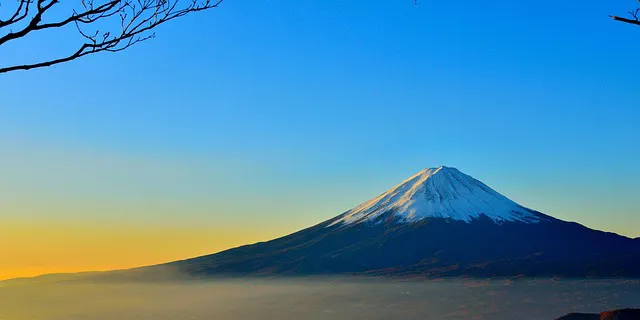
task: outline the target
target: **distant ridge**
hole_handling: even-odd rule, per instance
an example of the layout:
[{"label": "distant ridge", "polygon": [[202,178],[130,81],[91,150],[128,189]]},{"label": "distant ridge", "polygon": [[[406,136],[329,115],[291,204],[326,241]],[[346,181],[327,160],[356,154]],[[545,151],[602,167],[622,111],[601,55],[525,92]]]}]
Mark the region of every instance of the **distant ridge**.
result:
[{"label": "distant ridge", "polygon": [[640,309],[620,309],[618,310],[606,311],[599,314],[577,313],[572,313],[555,320],[640,320]]}]

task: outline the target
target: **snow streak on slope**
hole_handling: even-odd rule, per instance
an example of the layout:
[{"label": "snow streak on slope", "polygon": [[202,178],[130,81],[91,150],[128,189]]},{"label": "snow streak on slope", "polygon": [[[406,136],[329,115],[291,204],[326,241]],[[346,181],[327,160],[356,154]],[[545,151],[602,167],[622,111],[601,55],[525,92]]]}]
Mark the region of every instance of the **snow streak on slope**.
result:
[{"label": "snow streak on slope", "polygon": [[421,220],[427,218],[444,218],[469,222],[483,215],[496,222],[509,221],[517,221],[529,223],[539,222],[544,216],[531,210],[521,206],[493,190],[481,182],[465,174],[454,168],[443,167],[422,170],[402,183],[379,196],[345,213],[330,225],[341,224],[350,224],[364,222],[373,222],[384,214],[391,214],[401,222],[407,223]]}]

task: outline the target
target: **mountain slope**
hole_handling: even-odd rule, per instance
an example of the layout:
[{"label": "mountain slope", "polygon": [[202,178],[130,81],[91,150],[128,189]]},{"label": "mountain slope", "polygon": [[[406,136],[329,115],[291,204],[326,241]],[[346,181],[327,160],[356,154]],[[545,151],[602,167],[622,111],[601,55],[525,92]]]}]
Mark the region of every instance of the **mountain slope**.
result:
[{"label": "mountain slope", "polygon": [[482,219],[470,224],[433,219],[404,227],[394,227],[386,225],[361,225],[346,229],[336,228],[327,233],[324,224],[276,240],[233,249],[213,255],[183,261],[171,264],[182,272],[195,275],[235,274],[250,275],[273,274],[319,274],[342,273],[397,274],[420,274],[436,276],[513,276],[517,275],[540,276],[625,276],[640,275],[638,268],[640,250],[636,247],[629,247],[626,238],[612,234],[591,230],[577,224],[563,222],[545,223],[529,226],[520,223],[498,225],[487,219]]},{"label": "mountain slope", "polygon": [[163,265],[190,276],[233,275],[266,275],[353,274],[447,276],[554,276],[583,277],[640,276],[640,244],[635,240],[614,234],[593,230],[578,224],[559,220],[519,205],[480,182],[452,168],[441,167],[424,170],[379,196],[334,218],[317,225],[275,240],[241,247],[210,255]]}]

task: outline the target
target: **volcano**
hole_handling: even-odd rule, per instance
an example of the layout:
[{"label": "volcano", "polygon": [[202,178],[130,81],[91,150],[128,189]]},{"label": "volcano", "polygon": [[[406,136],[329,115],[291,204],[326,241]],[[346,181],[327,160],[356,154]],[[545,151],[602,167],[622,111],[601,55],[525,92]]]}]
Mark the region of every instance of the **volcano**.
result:
[{"label": "volcano", "polygon": [[640,277],[640,243],[636,240],[615,234],[591,229],[577,223],[560,220],[520,205],[497,192],[481,182],[453,168],[443,167],[422,170],[388,191],[340,215],[311,227],[277,239],[236,248],[214,254],[143,269],[148,271],[161,267],[169,267],[189,276],[202,277],[213,276],[316,275],[339,274],[443,277],[454,276],[487,277],[543,276],[578,277]]}]

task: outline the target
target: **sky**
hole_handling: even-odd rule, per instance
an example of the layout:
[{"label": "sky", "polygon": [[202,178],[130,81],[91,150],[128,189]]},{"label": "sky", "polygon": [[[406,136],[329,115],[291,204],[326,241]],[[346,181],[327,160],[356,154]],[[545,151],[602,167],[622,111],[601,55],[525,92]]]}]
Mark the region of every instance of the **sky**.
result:
[{"label": "sky", "polygon": [[[226,1],[219,8],[175,20],[158,28],[156,38],[117,54],[98,54],[49,68],[0,74],[0,279],[49,273],[126,268],[186,258],[281,236],[333,217],[381,193],[424,168],[445,165],[458,168],[519,203],[559,218],[632,237],[640,237],[640,144],[638,84],[640,28],[611,21],[608,14],[623,14],[637,3],[633,1],[583,1],[579,4],[547,0],[507,2],[403,1]],[[45,33],[0,47],[0,63],[30,62],[47,55],[68,53],[77,39],[71,30],[59,33]]]}]

